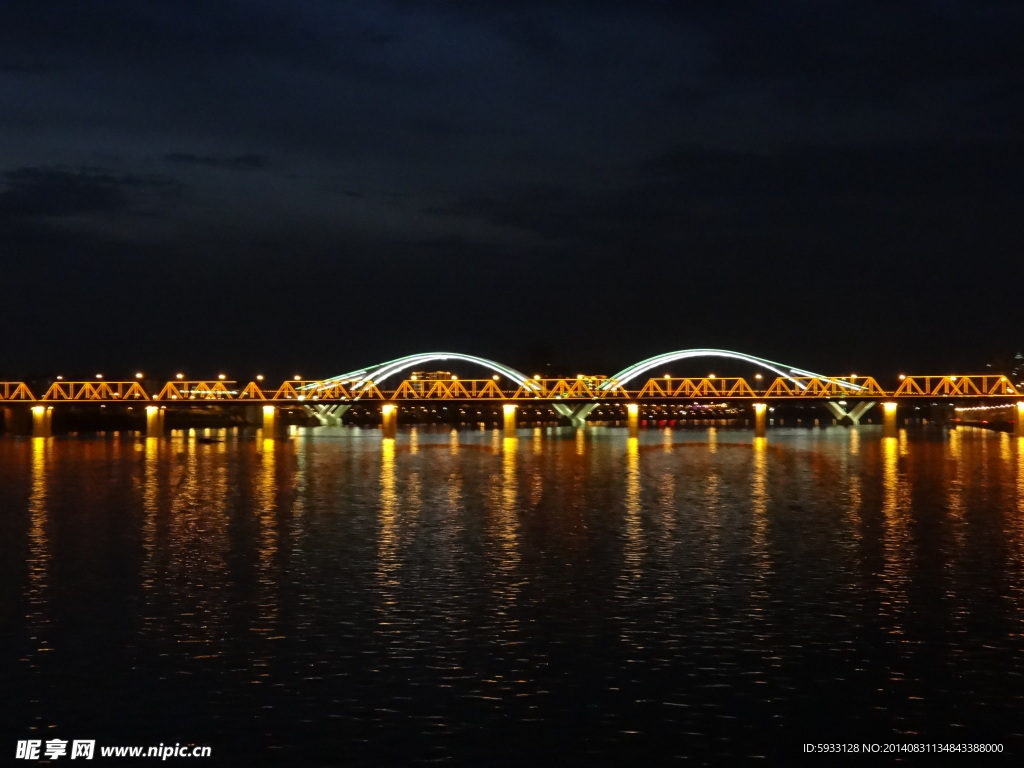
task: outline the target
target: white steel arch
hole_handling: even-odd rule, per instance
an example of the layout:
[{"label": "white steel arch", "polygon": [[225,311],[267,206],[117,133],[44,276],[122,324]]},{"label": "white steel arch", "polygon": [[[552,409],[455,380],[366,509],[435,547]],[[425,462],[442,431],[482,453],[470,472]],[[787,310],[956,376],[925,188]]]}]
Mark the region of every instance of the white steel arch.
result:
[{"label": "white steel arch", "polygon": [[[828,377],[823,375],[754,356],[734,351],[717,349],[689,349],[665,353],[652,357],[629,366],[613,376],[600,386],[603,390],[623,386],[632,379],[662,365],[684,359],[700,357],[719,357],[740,360],[762,367],[775,373],[779,376],[792,380],[796,377],[806,377],[834,381],[838,384],[853,391],[861,390],[861,386]],[[807,386],[801,382],[794,382],[803,389]]]},{"label": "white steel arch", "polygon": [[357,391],[370,383],[377,384],[396,373],[433,361],[458,360],[473,363],[489,369],[514,381],[521,386],[532,386],[531,380],[523,373],[503,364],[488,359],[466,354],[447,352],[432,352],[410,355],[329,379],[324,383],[344,381],[352,383]]}]

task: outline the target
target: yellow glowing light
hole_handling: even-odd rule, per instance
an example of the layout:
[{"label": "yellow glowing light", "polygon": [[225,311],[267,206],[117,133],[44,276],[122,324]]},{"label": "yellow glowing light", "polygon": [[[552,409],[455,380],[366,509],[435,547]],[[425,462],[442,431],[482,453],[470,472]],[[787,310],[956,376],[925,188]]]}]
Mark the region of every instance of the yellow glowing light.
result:
[{"label": "yellow glowing light", "polygon": [[46,409],[44,406],[33,406],[31,409],[32,413],[36,415],[41,415],[45,413]]},{"label": "yellow glowing light", "polygon": [[95,376],[96,379],[101,379],[103,378],[103,374],[99,373],[98,372]]},{"label": "yellow glowing light", "polygon": [[627,413],[631,416],[635,416],[638,414],[639,408],[638,404],[634,403],[630,403],[626,405],[627,409]]},{"label": "yellow glowing light", "polygon": [[885,414],[890,415],[895,413],[897,408],[897,403],[892,401],[883,403],[883,407]]},{"label": "yellow glowing light", "polygon": [[184,378],[184,374],[182,373],[177,373],[176,375],[176,379],[180,380]]},{"label": "yellow glowing light", "polygon": [[517,406],[514,404],[503,404],[502,408],[504,416],[507,417],[514,414]]},{"label": "yellow glowing light", "polygon": [[222,373],[220,374],[218,374],[218,379],[223,381],[224,380],[226,379],[226,375]]},{"label": "yellow glowing light", "polygon": [[457,380],[458,378],[458,376],[453,374],[451,378],[451,380]]},{"label": "yellow glowing light", "polygon": [[257,374],[255,378],[256,378],[257,381],[262,381],[264,380],[264,376],[261,374]]},{"label": "yellow glowing light", "polygon": [[263,413],[266,415],[273,415],[275,412],[275,406],[271,405],[264,405],[263,408]]},{"label": "yellow glowing light", "polygon": [[301,380],[301,376],[299,374],[295,374],[293,377],[294,382],[295,381],[297,381]]},{"label": "yellow glowing light", "polygon": [[382,415],[389,416],[393,414],[397,411],[397,405],[393,404],[383,404],[381,407]]},{"label": "yellow glowing light", "polygon": [[764,413],[767,408],[767,403],[753,403],[754,407],[755,413],[760,414]]},{"label": "yellow glowing light", "polygon": [[758,373],[755,374],[755,379],[760,380],[763,378],[762,374]]},{"label": "yellow glowing light", "polygon": [[143,373],[142,372],[138,372],[135,374],[135,378],[140,379],[144,378],[143,377]]},{"label": "yellow glowing light", "polygon": [[670,379],[671,377],[669,373],[665,373],[667,374],[664,374],[664,378],[666,379]]},{"label": "yellow glowing light", "polygon": [[493,376],[492,374],[492,379],[496,381],[499,379],[499,375],[498,374],[494,374]]},{"label": "yellow glowing light", "polygon": [[955,381],[957,377],[955,376],[950,376],[949,379],[951,381]]},{"label": "yellow glowing light", "polygon": [[63,380],[63,376],[59,375],[57,377],[56,375],[56,380],[60,381]]},{"label": "yellow glowing light", "polygon": [[904,374],[900,374],[899,377],[900,380],[904,380],[906,379],[906,375]]},{"label": "yellow glowing light", "polygon": [[541,376],[539,374],[535,374],[533,378],[535,379],[533,380],[540,380]]},{"label": "yellow glowing light", "polygon": [[716,376],[714,373],[709,373],[708,376],[709,379],[713,379],[717,377]]}]

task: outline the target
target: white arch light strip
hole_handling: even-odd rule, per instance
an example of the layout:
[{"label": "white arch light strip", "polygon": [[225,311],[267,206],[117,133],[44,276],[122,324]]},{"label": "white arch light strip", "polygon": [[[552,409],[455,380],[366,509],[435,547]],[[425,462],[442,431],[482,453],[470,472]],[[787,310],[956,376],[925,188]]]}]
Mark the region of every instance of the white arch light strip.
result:
[{"label": "white arch light strip", "polygon": [[605,390],[623,385],[634,378],[658,366],[684,359],[699,357],[721,357],[740,360],[760,366],[794,382],[802,390],[807,386],[793,377],[806,377],[831,381],[852,391],[857,391],[863,388],[858,385],[825,376],[821,374],[787,366],[783,364],[754,356],[728,350],[712,349],[690,349],[666,353],[646,359],[624,369],[602,384],[600,388]]},{"label": "white arch light strip", "polygon": [[433,353],[421,353],[400,358],[375,366],[328,379],[324,383],[331,383],[341,381],[355,381],[354,389],[361,389],[369,383],[378,384],[385,379],[400,371],[420,365],[427,362],[452,359],[473,363],[489,369],[514,381],[521,386],[533,386],[531,380],[524,374],[512,368],[488,359],[465,354],[446,352],[435,352]]},{"label": "white arch light strip", "polygon": [[[793,382],[803,390],[807,386],[793,377],[803,377],[831,381],[853,392],[861,390],[861,386],[813,372],[735,351],[715,349],[688,349],[661,354],[636,363],[624,369],[600,385],[602,390],[624,386],[629,381],[656,367],[679,360],[700,357],[720,357],[739,360],[759,366]],[[427,362],[452,359],[474,363],[507,377],[523,387],[535,388],[537,384],[525,374],[510,367],[485,358],[458,353],[444,352],[434,352],[411,355],[373,366],[326,379],[323,383],[354,382],[354,389],[359,390],[371,383],[377,384],[398,372]]]}]

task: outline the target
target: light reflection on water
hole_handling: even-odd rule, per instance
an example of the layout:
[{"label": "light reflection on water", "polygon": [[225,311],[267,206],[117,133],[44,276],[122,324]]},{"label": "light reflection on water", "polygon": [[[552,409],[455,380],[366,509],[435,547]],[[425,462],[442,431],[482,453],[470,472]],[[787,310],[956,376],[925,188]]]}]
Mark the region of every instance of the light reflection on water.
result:
[{"label": "light reflection on water", "polygon": [[763,438],[729,430],[629,432],[601,427],[585,430],[451,431],[419,428],[388,439],[375,430],[300,431],[292,439],[255,441],[221,430],[202,443],[182,433],[167,439],[0,439],[0,557],[3,561],[5,680],[11,680],[3,719],[13,738],[29,738],[34,727],[60,738],[108,737],[109,744],[195,740],[251,761],[324,760],[343,748],[347,764],[436,761],[516,765],[537,757],[598,760],[613,756],[654,765],[684,756],[793,755],[807,738],[870,741],[910,738],[1020,743],[1019,705],[1024,673],[1024,439],[970,429],[880,436],[880,429],[778,430]]}]

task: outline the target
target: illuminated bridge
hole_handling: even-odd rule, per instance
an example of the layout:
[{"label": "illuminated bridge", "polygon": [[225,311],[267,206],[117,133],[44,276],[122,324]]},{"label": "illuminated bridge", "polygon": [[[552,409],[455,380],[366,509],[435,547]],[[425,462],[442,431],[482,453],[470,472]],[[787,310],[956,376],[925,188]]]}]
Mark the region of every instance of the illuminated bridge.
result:
[{"label": "illuminated bridge", "polygon": [[[60,377],[44,382],[0,382],[0,402],[7,425],[22,423],[30,413],[33,435],[49,435],[53,409],[93,405],[146,408],[148,436],[163,435],[166,409],[239,406],[258,409],[266,435],[274,433],[280,409],[302,409],[325,425],[340,425],[342,416],[355,404],[378,405],[385,430],[394,429],[399,407],[434,401],[502,404],[506,428],[514,428],[517,405],[545,403],[573,426],[584,427],[588,416],[601,405],[625,406],[630,426],[635,426],[643,403],[747,403],[754,413],[756,431],[764,432],[768,405],[777,402],[820,403],[838,419],[855,424],[875,405],[882,401],[885,429],[894,429],[898,403],[941,399],[945,403],[994,410],[1014,423],[1016,433],[1024,436],[1024,389],[1004,375],[902,375],[895,381],[881,383],[871,376],[829,376],[730,350],[688,349],[658,355],[631,365],[611,376],[581,374],[571,378],[534,377],[495,361],[461,353],[435,352],[412,355],[321,380],[292,379],[273,385],[260,378],[244,383],[228,380],[225,375],[197,381],[180,374],[170,381],[151,381],[136,373],[135,379],[66,381]],[[698,378],[651,374],[679,361],[699,358],[722,359],[750,364],[757,371],[750,377],[704,375]],[[482,378],[466,378],[447,373],[422,375],[413,371],[439,365],[466,364],[487,371]]]}]

